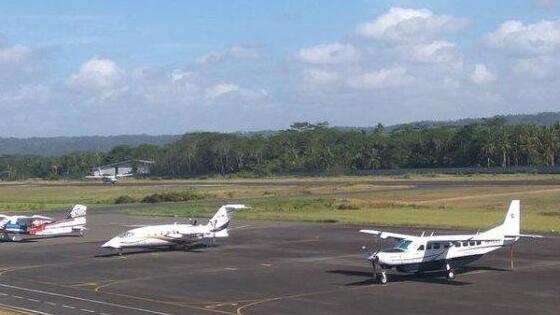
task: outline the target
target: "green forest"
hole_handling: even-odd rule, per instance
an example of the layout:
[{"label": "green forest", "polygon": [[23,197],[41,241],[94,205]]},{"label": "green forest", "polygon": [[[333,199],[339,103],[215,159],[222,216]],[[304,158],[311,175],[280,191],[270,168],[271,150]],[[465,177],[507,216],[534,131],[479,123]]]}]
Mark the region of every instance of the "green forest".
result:
[{"label": "green forest", "polygon": [[331,128],[327,122],[316,123],[300,122],[292,124],[292,128],[267,135],[205,132],[187,133],[174,142],[162,146],[146,144],[136,146],[120,145],[107,152],[76,152],[50,157],[31,155],[7,155],[0,157],[0,170],[5,178],[16,179],[35,177],[49,179],[82,177],[88,173],[92,167],[129,158],[134,159],[148,159],[156,162],[151,176],[170,178],[181,178],[212,175],[248,175],[252,176],[306,173],[342,170],[349,172],[363,170],[414,168],[492,167],[555,167],[560,153],[560,122],[547,126],[541,126],[531,123],[508,124],[504,118],[496,117],[461,126],[446,125],[434,126],[405,125],[387,131],[382,125],[367,130]]}]

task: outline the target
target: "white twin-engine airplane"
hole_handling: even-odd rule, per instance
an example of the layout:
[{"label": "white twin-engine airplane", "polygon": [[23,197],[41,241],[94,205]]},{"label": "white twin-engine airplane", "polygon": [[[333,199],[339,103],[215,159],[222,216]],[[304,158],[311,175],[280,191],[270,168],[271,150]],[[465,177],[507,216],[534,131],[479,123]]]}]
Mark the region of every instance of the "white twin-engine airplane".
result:
[{"label": "white twin-engine airplane", "polygon": [[108,174],[103,174],[101,170],[99,168],[97,173],[98,174],[85,176],[86,179],[97,179],[102,181],[103,183],[108,184],[116,184],[119,178],[134,176],[134,174],[133,173],[119,174],[112,175]]},{"label": "white twin-engine airplane", "polygon": [[86,228],[86,216],[87,206],[77,204],[71,210],[70,208],[66,218],[57,220],[49,217],[39,215],[25,216],[18,215],[14,216],[0,215],[0,240],[22,241],[24,238],[44,238],[71,235],[78,235],[82,236]]},{"label": "white twin-engine airplane", "polygon": [[100,247],[116,249],[121,256],[123,248],[133,247],[140,248],[167,247],[173,248],[177,246],[184,246],[191,245],[202,242],[213,242],[217,238],[225,238],[229,236],[227,228],[230,222],[234,210],[243,209],[248,208],[244,205],[238,204],[228,204],[220,207],[214,216],[205,225],[181,224],[176,223],[141,227],[130,230],[110,240]]},{"label": "white twin-engine airplane", "polygon": [[383,239],[394,239],[398,241],[394,247],[368,253],[367,259],[372,263],[374,278],[384,285],[388,280],[385,270],[393,268],[400,272],[415,273],[421,273],[425,271],[445,271],[448,279],[453,279],[455,275],[455,270],[480,258],[485,254],[504,247],[510,247],[510,255],[512,255],[513,245],[520,237],[540,238],[540,235],[528,235],[520,234],[520,200],[512,200],[503,224],[484,232],[468,235],[443,235],[417,236],[369,230],[360,230],[360,232],[378,236]]}]

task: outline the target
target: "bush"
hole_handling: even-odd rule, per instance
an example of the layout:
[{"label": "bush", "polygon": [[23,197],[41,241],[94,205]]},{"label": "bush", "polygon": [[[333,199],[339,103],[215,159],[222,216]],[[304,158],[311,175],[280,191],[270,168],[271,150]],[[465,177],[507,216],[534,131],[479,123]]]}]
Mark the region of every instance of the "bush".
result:
[{"label": "bush", "polygon": [[121,204],[134,203],[138,201],[134,198],[128,195],[122,195],[118,197],[117,197],[114,202],[116,204]]},{"label": "bush", "polygon": [[200,195],[192,191],[184,191],[182,192],[177,192],[157,193],[145,196],[141,202],[144,203],[149,203],[170,202],[181,202],[195,200],[199,200],[205,198],[205,196]]}]

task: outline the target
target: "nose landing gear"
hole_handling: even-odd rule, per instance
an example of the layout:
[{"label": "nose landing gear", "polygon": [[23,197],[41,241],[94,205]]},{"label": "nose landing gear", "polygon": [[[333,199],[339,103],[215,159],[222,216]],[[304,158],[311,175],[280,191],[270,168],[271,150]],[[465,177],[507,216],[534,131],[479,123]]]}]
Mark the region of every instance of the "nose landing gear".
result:
[{"label": "nose landing gear", "polygon": [[381,271],[379,273],[378,271],[378,267],[376,263],[376,261],[372,261],[373,272],[373,276],[374,280],[381,284],[385,284],[388,282],[388,278],[386,272],[381,268],[380,267]]}]

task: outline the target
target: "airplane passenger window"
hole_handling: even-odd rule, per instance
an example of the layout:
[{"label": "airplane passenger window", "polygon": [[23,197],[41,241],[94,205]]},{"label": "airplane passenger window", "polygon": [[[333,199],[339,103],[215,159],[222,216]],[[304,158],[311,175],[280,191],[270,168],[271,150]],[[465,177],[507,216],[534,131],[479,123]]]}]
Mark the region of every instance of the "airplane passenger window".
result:
[{"label": "airplane passenger window", "polygon": [[418,251],[424,251],[424,245],[420,245],[417,250]]}]

